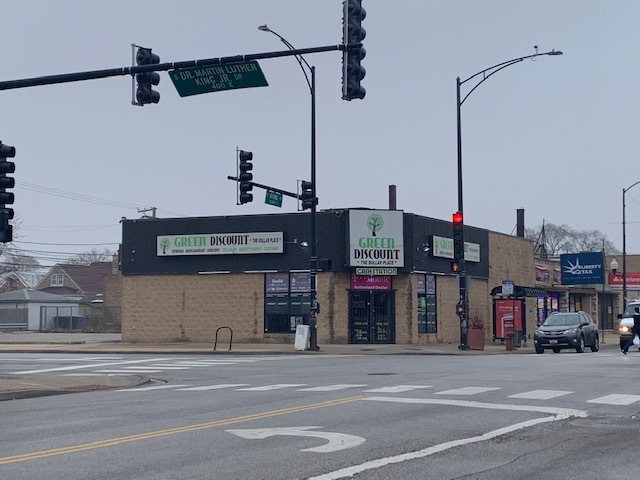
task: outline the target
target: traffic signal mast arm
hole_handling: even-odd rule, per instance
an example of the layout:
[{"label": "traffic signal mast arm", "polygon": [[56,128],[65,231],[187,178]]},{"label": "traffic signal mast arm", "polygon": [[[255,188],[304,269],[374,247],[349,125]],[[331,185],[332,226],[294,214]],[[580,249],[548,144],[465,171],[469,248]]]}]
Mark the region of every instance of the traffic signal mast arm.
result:
[{"label": "traffic signal mast arm", "polygon": [[[273,187],[268,186],[254,182],[250,182],[253,186],[267,190],[273,191],[289,197],[296,198],[302,201],[302,195],[286,191]],[[234,176],[227,176],[228,179],[236,182],[240,181],[238,177]]]},{"label": "traffic signal mast arm", "polygon": [[0,82],[0,90],[6,90],[46,85],[56,84],[137,74],[158,71],[166,71],[204,66],[223,65],[262,59],[318,53],[333,51],[343,51],[361,48],[362,44],[351,44],[347,45],[339,44],[334,45],[301,49],[270,52],[195,60],[137,66],[131,66],[109,69],[47,76],[5,81]]}]

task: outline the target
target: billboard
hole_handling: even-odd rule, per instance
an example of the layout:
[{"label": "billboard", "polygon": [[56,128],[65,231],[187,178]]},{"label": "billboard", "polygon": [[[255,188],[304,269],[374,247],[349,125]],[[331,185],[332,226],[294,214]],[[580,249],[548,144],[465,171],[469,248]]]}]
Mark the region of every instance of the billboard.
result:
[{"label": "billboard", "polygon": [[604,281],[604,256],[602,252],[584,252],[576,254],[564,254],[560,255],[561,276],[561,285],[592,284],[602,284]]}]

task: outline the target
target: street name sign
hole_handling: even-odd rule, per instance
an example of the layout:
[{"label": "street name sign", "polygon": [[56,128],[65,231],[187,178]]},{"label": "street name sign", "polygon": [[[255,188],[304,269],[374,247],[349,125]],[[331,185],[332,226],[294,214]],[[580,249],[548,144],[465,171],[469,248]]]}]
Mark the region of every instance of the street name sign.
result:
[{"label": "street name sign", "polygon": [[248,61],[239,63],[189,68],[169,71],[169,75],[178,93],[182,97],[225,90],[268,86],[268,83],[257,61]]},{"label": "street name sign", "polygon": [[272,190],[268,190],[266,191],[265,200],[265,204],[267,204],[272,205],[277,207],[281,207],[282,205],[283,196],[282,193],[273,191]]}]

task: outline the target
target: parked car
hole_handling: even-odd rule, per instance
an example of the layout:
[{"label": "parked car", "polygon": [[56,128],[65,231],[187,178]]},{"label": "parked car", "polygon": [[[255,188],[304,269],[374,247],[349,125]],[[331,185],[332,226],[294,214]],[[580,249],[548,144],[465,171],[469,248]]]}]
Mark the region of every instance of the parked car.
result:
[{"label": "parked car", "polygon": [[[635,308],[640,306],[640,299],[635,299],[628,304],[624,312],[618,315],[620,321],[618,326],[620,347],[622,349],[623,347],[631,337],[631,330],[633,326],[633,315],[635,311]],[[640,346],[638,348],[640,351]]]},{"label": "parked car", "polygon": [[590,347],[592,352],[597,352],[599,349],[599,336],[597,327],[590,316],[582,311],[577,312],[557,312],[550,315],[536,330],[534,334],[534,344],[536,353],[540,354],[544,353],[545,349],[552,349],[554,353],[558,353],[562,349],[575,349],[577,353],[582,353],[586,347]]}]

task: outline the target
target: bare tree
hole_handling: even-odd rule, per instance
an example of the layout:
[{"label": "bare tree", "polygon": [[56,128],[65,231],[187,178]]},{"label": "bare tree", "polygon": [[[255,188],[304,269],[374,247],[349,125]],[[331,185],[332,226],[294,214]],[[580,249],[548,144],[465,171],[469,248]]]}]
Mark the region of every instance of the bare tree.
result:
[{"label": "bare tree", "polygon": [[525,229],[525,237],[530,239],[536,242],[536,253],[542,256],[558,256],[563,253],[576,253],[586,251],[601,251],[604,249],[607,254],[615,254],[620,253],[613,243],[603,233],[598,230],[585,230],[583,231],[575,230],[567,225],[557,225],[543,221],[542,225],[535,229]]},{"label": "bare tree", "polygon": [[113,254],[106,248],[102,252],[94,247],[90,251],[81,253],[69,258],[68,263],[78,265],[88,265],[92,263],[98,262],[102,262],[111,261]]}]

